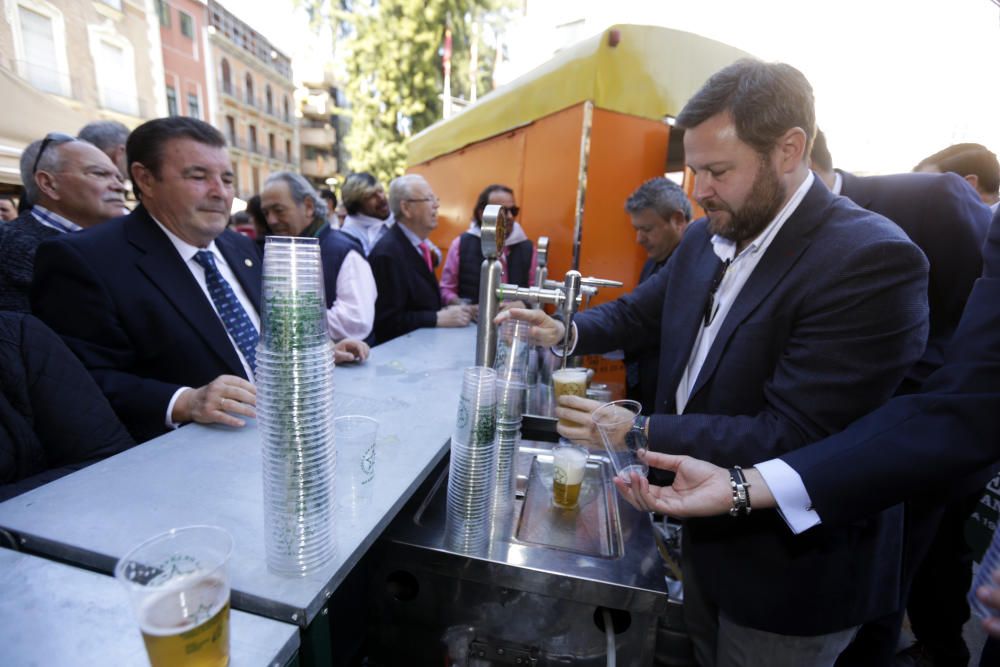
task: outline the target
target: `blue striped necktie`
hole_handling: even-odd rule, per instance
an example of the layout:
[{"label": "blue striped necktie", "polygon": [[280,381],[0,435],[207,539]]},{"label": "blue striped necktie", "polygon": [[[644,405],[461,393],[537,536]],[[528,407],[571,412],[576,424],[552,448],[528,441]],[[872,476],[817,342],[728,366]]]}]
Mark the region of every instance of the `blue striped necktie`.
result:
[{"label": "blue striped necktie", "polygon": [[256,351],[259,335],[246,311],[240,303],[232,288],[219,271],[212,251],[200,250],[195,255],[195,260],[204,268],[207,287],[215,307],[226,329],[241,351],[252,371],[256,369]]}]

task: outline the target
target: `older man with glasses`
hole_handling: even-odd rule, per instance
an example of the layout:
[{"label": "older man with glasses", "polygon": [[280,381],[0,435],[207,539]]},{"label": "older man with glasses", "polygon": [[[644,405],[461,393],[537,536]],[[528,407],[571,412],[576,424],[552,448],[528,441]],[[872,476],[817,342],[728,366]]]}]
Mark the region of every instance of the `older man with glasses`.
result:
[{"label": "older man with glasses", "polygon": [[91,144],[63,133],[52,133],[29,145],[22,154],[20,162],[21,175],[27,198],[33,205],[16,219],[0,227],[0,310],[31,312],[29,298],[35,255],[38,245],[47,238],[92,227],[122,213],[125,199],[123,180],[118,169],[104,153]]},{"label": "older man with glasses", "polygon": [[438,200],[429,184],[421,175],[408,174],[393,180],[390,185],[389,203],[397,223],[389,229],[371,251],[369,259],[377,287],[374,330],[376,343],[381,343],[419,328],[430,327],[465,327],[472,320],[472,307],[459,305],[442,307],[438,283],[433,270],[432,252],[427,237],[437,225]]}]

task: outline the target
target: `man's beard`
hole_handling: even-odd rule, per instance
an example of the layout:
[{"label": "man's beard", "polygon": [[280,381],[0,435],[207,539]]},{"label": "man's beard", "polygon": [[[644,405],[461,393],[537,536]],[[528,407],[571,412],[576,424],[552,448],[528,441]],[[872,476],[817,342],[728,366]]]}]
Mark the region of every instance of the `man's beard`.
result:
[{"label": "man's beard", "polygon": [[740,209],[735,211],[726,203],[717,199],[708,199],[698,202],[707,212],[722,211],[729,213],[728,218],[720,220],[709,216],[708,227],[712,233],[738,243],[752,239],[761,233],[777,214],[785,200],[786,188],[773,169],[769,156],[761,156],[759,168],[746,201]]}]

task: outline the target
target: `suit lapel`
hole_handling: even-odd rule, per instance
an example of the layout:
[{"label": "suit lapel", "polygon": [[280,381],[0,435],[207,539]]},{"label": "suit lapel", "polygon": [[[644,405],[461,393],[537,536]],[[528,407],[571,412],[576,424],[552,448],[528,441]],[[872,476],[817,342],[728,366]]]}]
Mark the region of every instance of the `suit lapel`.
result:
[{"label": "suit lapel", "polygon": [[400,251],[403,256],[417,275],[434,290],[438,290],[438,285],[435,276],[428,267],[421,254],[413,245],[402,230],[398,228],[400,223],[397,222],[390,231],[395,232]]},{"label": "suit lapel", "polygon": [[726,317],[711,347],[690,394],[689,403],[713,374],[730,339],[737,329],[776,288],[783,278],[798,260],[811,241],[811,232],[821,221],[827,202],[832,196],[817,177],[812,186],[795,211],[782,226],[741,290]]},{"label": "suit lapel", "polygon": [[[125,225],[126,235],[130,243],[141,252],[136,262],[138,269],[149,278],[150,282],[204,340],[208,349],[218,356],[234,375],[243,376],[245,372],[221,321],[202,290],[171,242],[141,205],[129,217]],[[256,296],[259,304],[259,285]]]},{"label": "suit lapel", "polygon": [[663,331],[661,338],[672,343],[661,348],[660,371],[657,390],[657,403],[669,412],[674,410],[676,389],[689,360],[697,335],[701,327],[705,304],[714,279],[721,262],[715,254],[709,241],[710,234],[705,230],[705,239],[698,257],[694,259],[690,277],[685,277],[683,284],[671,290],[672,298],[667,300],[668,316],[661,316]]},{"label": "suit lapel", "polygon": [[261,259],[255,254],[248,253],[236,245],[228,233],[224,233],[215,239],[216,244],[230,268],[236,276],[244,291],[259,314],[261,310]]}]

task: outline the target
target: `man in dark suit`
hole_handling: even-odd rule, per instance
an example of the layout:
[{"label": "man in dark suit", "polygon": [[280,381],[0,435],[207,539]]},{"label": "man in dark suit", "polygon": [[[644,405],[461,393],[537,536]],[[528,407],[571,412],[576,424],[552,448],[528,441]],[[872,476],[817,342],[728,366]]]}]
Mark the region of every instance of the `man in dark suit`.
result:
[{"label": "man in dark suit", "polygon": [[[641,269],[639,284],[643,283],[663,267],[680,242],[692,215],[690,203],[682,188],[663,176],[647,180],[635,190],[626,201],[625,207],[636,235],[636,242],[647,252],[648,258]],[[625,348],[626,384],[627,398],[638,401],[643,407],[643,414],[652,414],[655,398],[659,357],[659,344],[657,340],[655,344],[640,348],[632,346]]]},{"label": "man in dark suit", "polygon": [[51,133],[44,138],[31,143],[23,152],[20,161],[21,179],[26,185],[26,198],[34,204],[14,221],[0,226],[0,310],[30,312],[30,291],[35,255],[39,244],[45,239],[89,228],[121,215],[125,202],[123,180],[118,169],[104,153],[91,144],[60,133]]},{"label": "man in dark suit", "polygon": [[[654,415],[637,419],[631,438],[647,437],[650,450],[692,454],[723,465],[750,465],[831,435],[887,400],[923,350],[927,331],[927,260],[894,223],[831,194],[806,166],[815,128],[812,91],[802,74],[787,65],[741,61],[716,73],[682,110],[676,125],[685,128],[685,159],[696,175],[695,197],[709,216],[692,224],[666,267],[629,295],[580,314],[575,321],[576,350],[586,354],[614,348],[635,337],[661,341],[660,375]],[[778,517],[754,514],[739,521],[707,519],[686,522],[683,534],[684,614],[700,665],[832,665],[862,623],[898,607],[901,530],[901,508],[895,509],[849,526],[828,526],[806,537],[793,538]],[[534,332],[545,342],[558,343],[565,328],[538,311],[515,311],[512,315],[535,321]],[[597,402],[563,398],[557,415],[584,425]],[[590,427],[559,427],[566,438],[595,440]]]},{"label": "man in dark suit", "polygon": [[954,173],[964,178],[976,191],[983,203],[990,207],[991,211],[996,212],[1000,206],[1000,162],[995,154],[984,146],[976,143],[960,143],[948,147],[924,159],[914,167],[914,172],[941,173]]},{"label": "man in dark suit", "polygon": [[182,116],[152,120],[133,130],[127,145],[130,174],[143,203],[128,216],[111,221],[85,234],[66,236],[43,243],[38,252],[32,296],[33,311],[57,332],[84,363],[133,437],[141,442],[190,421],[240,426],[244,423],[237,415],[254,416],[255,389],[251,382],[259,333],[260,253],[252,241],[226,228],[233,196],[233,174],[223,135],[206,123]]},{"label": "man in dark suit", "polygon": [[[981,273],[981,248],[990,220],[990,212],[970,186],[955,174],[900,174],[862,178],[835,168],[823,133],[819,131],[811,153],[812,168],[834,194],[846,196],[857,204],[893,220],[926,255],[930,266],[928,293],[930,328],[927,348],[896,393],[917,392],[928,375],[941,366],[945,348],[957,326],[972,286]],[[895,654],[905,611],[909,613],[910,626],[917,641],[895,660],[898,665],[968,664],[969,654],[961,631],[970,614],[965,595],[971,582],[972,552],[965,540],[965,524],[993,473],[988,468],[965,480],[948,498],[929,496],[906,503],[903,605],[896,614],[864,626],[840,663],[844,665],[885,665]]]},{"label": "man in dark suit", "polygon": [[[947,491],[952,480],[961,479],[1000,460],[1000,238],[1000,213],[995,213],[983,251],[983,272],[972,291],[960,322],[946,350],[943,365],[928,377],[920,392],[898,396],[837,434],[779,457],[797,479],[793,489],[786,481],[773,489],[756,468],[744,471],[752,489],[754,510],[779,507],[784,517],[807,511],[815,513],[815,525],[848,524],[878,512],[904,500]],[[634,478],[636,492],[616,480],[620,492],[635,505],[678,517],[710,517],[729,513],[733,497],[730,470],[689,457],[648,452],[645,457],[650,465],[677,473],[671,487],[656,487]],[[1000,656],[1000,645],[991,639],[980,661],[981,667],[993,667]],[[987,594],[980,591],[980,597],[1000,614],[1000,587]],[[993,637],[1000,637],[1000,619],[994,618],[984,623]]]},{"label": "man in dark suit", "polygon": [[376,343],[382,343],[419,328],[430,327],[465,327],[471,322],[472,309],[464,305],[442,306],[438,282],[433,272],[432,252],[427,237],[437,225],[437,214],[439,203],[430,186],[422,176],[410,174],[394,179],[389,188],[389,205],[396,222],[375,245],[368,258],[375,278],[378,294],[376,302],[374,331]]}]

